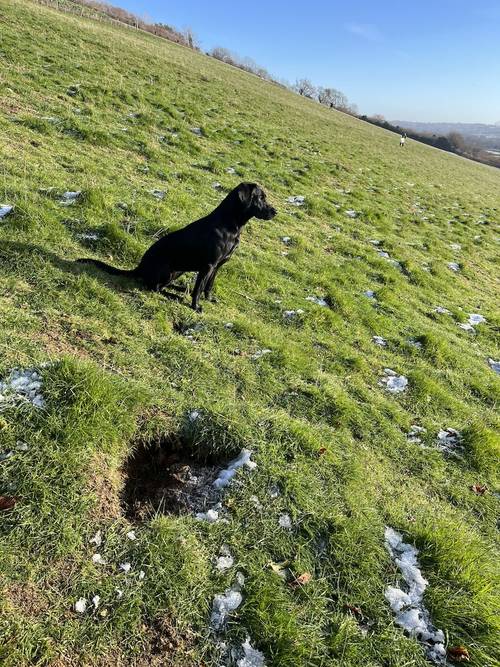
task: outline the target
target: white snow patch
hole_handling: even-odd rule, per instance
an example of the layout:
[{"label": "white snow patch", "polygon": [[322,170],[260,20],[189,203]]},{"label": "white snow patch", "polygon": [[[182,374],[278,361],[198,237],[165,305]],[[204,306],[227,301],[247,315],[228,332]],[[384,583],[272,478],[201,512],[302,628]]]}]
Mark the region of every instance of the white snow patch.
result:
[{"label": "white snow patch", "polygon": [[455,243],[451,243],[450,246],[452,250],[456,251],[460,251],[462,248],[461,244]]},{"label": "white snow patch", "polygon": [[215,189],[221,189],[223,187],[221,183],[217,181],[212,183],[212,188]]},{"label": "white snow patch", "polygon": [[305,201],[305,197],[300,195],[296,196],[291,196],[286,199],[286,202],[291,204],[295,206],[301,206],[303,205]]},{"label": "white snow patch", "polygon": [[265,657],[263,653],[256,649],[252,648],[250,641],[250,637],[247,636],[246,640],[242,645],[244,656],[237,661],[237,667],[265,667]]},{"label": "white snow patch", "polygon": [[231,555],[225,556],[224,555],[218,557],[216,563],[216,569],[222,572],[232,567],[234,563],[234,559]]},{"label": "white snow patch", "polygon": [[258,359],[265,355],[272,353],[272,349],[260,349],[255,352],[255,353],[251,355],[251,359]]},{"label": "white snow patch", "polygon": [[469,319],[468,320],[469,324],[475,326],[482,323],[486,323],[486,321],[485,317],[480,314],[474,313],[469,315]]},{"label": "white snow patch", "polygon": [[199,419],[200,415],[200,412],[196,410],[194,410],[190,412],[188,416],[189,417],[189,421],[194,422]]},{"label": "white snow patch", "polygon": [[166,191],[155,189],[147,191],[152,195],[152,196],[159,200],[163,200],[164,199],[166,195]]},{"label": "white snow patch", "polygon": [[462,440],[462,436],[460,432],[453,428],[449,427],[439,431],[437,435],[437,449],[445,453],[451,454],[455,454],[455,449],[460,448],[460,444]]},{"label": "white snow patch", "polygon": [[389,259],[389,253],[386,253],[388,252],[381,250],[379,250],[377,251],[380,256],[385,259]]},{"label": "white snow patch", "polygon": [[385,596],[396,616],[396,623],[406,631],[410,636],[415,638],[423,644],[426,655],[433,663],[445,665],[446,661],[445,637],[443,632],[433,626],[429,613],[423,604],[423,595],[428,583],[423,576],[417,559],[418,551],[414,546],[404,542],[402,535],[391,528],[386,526],[385,533],[385,544],[388,552],[402,574],[406,590],[392,586],[386,587]]},{"label": "white snow patch", "polygon": [[136,536],[135,531],[132,530],[128,532],[127,531],[126,536],[129,540],[134,541],[137,539]]},{"label": "white snow patch", "polygon": [[290,245],[291,241],[292,241],[291,237],[285,236],[283,237],[281,237],[281,241],[286,245]]},{"label": "white snow patch", "polygon": [[373,342],[377,345],[382,347],[386,347],[387,346],[387,342],[383,337],[375,335],[375,336],[372,337]]},{"label": "white snow patch", "polygon": [[189,129],[192,133],[198,136],[202,136],[203,134],[203,132],[201,128],[197,127],[193,127]]},{"label": "white snow patch", "polygon": [[407,437],[408,442],[416,444],[421,444],[422,440],[420,436],[426,432],[426,428],[416,425],[411,425],[410,431],[408,432]]},{"label": "white snow patch", "polygon": [[63,193],[61,200],[59,200],[59,203],[66,206],[74,204],[80,196],[82,194],[81,191],[67,191]]},{"label": "white snow patch", "polygon": [[449,269],[453,271],[453,272],[457,272],[460,270],[460,266],[458,263],[454,262],[449,262],[447,265]]},{"label": "white snow patch", "polygon": [[283,513],[279,515],[279,520],[278,522],[280,527],[287,530],[291,530],[292,528],[292,522],[290,517],[288,513]]},{"label": "white snow patch", "polygon": [[494,359],[490,358],[488,358],[488,363],[490,367],[495,373],[500,374],[500,361],[495,361]]},{"label": "white snow patch", "polygon": [[229,167],[226,169],[226,173],[231,174],[235,174],[236,172],[235,168],[231,167]]},{"label": "white snow patch", "polygon": [[438,306],[434,308],[434,312],[438,313],[439,314],[450,314],[450,311],[444,307],[440,306]]},{"label": "white snow patch", "polygon": [[363,292],[364,296],[365,296],[370,299],[375,299],[375,292],[372,290],[367,290]]},{"label": "white snow patch", "polygon": [[105,565],[107,563],[106,562],[101,555],[102,554],[97,553],[92,556],[92,562],[95,564],[101,565]]},{"label": "white snow patch", "polygon": [[384,375],[378,382],[379,386],[384,386],[389,392],[394,393],[401,393],[405,391],[408,384],[408,380],[405,376],[401,375],[397,375],[396,372],[388,368],[384,368]]},{"label": "white snow patch", "polygon": [[295,310],[287,310],[283,311],[283,317],[286,319],[292,319],[296,317],[297,315],[301,315],[305,312],[301,309],[297,309]]},{"label": "white snow patch", "polygon": [[228,468],[220,472],[218,478],[213,482],[213,486],[217,489],[225,488],[229,484],[236,472],[240,467],[245,466],[252,470],[256,468],[257,464],[249,459],[252,454],[251,450],[244,448],[236,459],[229,463]]},{"label": "white snow patch", "polygon": [[99,608],[100,600],[101,599],[99,595],[95,595],[92,599],[92,603],[93,603],[95,609]]},{"label": "white snow patch", "polygon": [[102,535],[100,530],[98,530],[94,537],[89,540],[89,541],[91,544],[95,544],[97,547],[101,546],[102,542]]},{"label": "white snow patch", "polygon": [[209,509],[206,513],[200,512],[196,513],[196,515],[195,515],[197,519],[202,521],[206,521],[209,523],[214,523],[218,521],[219,519],[219,513],[218,511],[213,509]]},{"label": "white snow patch", "polygon": [[408,341],[407,341],[410,346],[415,348],[418,349],[422,349],[423,347],[422,341],[421,343],[420,341],[413,339],[408,339]]},{"label": "white snow patch", "polygon": [[244,582],[244,577],[239,571],[236,575],[235,583],[223,593],[215,596],[213,601],[210,625],[213,630],[220,630],[225,626],[227,617],[230,613],[236,610],[240,605],[243,599],[241,592]]},{"label": "white snow patch", "polygon": [[369,243],[376,246],[380,245],[382,242],[381,240],[375,239],[369,239]]},{"label": "white snow patch", "polygon": [[99,240],[99,235],[96,233],[92,233],[88,232],[90,233],[80,233],[76,235],[78,239],[85,240],[90,240],[95,241]]},{"label": "white snow patch", "polygon": [[79,613],[85,613],[87,606],[87,602],[85,598],[81,598],[75,603],[74,607],[75,611]]},{"label": "white snow patch", "polygon": [[45,401],[41,393],[42,379],[37,370],[32,368],[23,370],[19,369],[13,369],[7,378],[0,382],[0,412],[5,405],[5,407],[23,402],[31,403],[34,407],[41,408],[45,407]]},{"label": "white snow patch", "polygon": [[358,215],[358,213],[354,210],[346,210],[345,213],[348,217],[352,218],[356,218]]},{"label": "white snow patch", "polygon": [[4,218],[11,213],[14,207],[11,205],[3,204],[1,205],[0,206],[0,220]]},{"label": "white snow patch", "polygon": [[122,571],[126,573],[129,573],[132,567],[130,562],[124,562],[126,563],[121,563],[120,566],[119,566]]},{"label": "white snow patch", "polygon": [[315,296],[308,296],[305,300],[316,304],[323,307],[327,307],[328,305],[327,301],[323,298]]}]

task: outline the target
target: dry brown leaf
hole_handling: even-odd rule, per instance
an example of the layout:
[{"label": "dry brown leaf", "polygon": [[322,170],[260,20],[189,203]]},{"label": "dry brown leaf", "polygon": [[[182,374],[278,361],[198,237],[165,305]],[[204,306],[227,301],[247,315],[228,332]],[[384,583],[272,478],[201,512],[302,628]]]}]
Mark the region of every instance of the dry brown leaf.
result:
[{"label": "dry brown leaf", "polygon": [[477,495],[484,495],[488,489],[487,485],[475,484],[470,487],[473,492]]},{"label": "dry brown leaf", "polygon": [[327,450],[326,447],[321,447],[318,451],[318,455],[321,456],[325,454]]},{"label": "dry brown leaf", "polygon": [[295,588],[303,586],[309,583],[312,577],[312,576],[309,572],[305,572],[302,574],[294,580],[288,584],[293,588]]},{"label": "dry brown leaf", "polygon": [[354,605],[348,604],[346,604],[345,607],[347,611],[348,611],[354,616],[360,620],[364,618],[361,608]]},{"label": "dry brown leaf", "polygon": [[468,651],[464,646],[459,645],[454,647],[448,647],[447,652],[448,657],[455,662],[470,662],[470,655]]},{"label": "dry brown leaf", "polygon": [[3,510],[9,510],[13,508],[17,503],[17,499],[15,497],[7,496],[0,496],[0,511]]}]

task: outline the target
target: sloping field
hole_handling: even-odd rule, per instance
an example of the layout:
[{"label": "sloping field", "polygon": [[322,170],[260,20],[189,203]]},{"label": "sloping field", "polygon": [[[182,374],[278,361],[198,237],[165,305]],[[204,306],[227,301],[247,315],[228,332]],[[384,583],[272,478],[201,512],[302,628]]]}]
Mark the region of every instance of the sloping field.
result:
[{"label": "sloping field", "polygon": [[[499,665],[498,562],[498,376],[500,172],[411,142],[400,150],[397,137],[198,54],[147,35],[62,14],[26,1],[3,0],[0,7],[0,321],[0,665],[95,665],[424,667],[432,657],[443,665],[445,643],[451,664],[467,652],[474,667]],[[240,180],[260,182],[279,211],[274,221],[251,221],[243,232],[239,250],[217,277],[218,304],[205,303],[202,315],[190,311],[187,292],[176,301],[73,261],[87,255],[129,268],[154,239],[211,211]],[[243,449],[253,452],[226,487],[212,483]],[[188,289],[193,276],[184,276],[178,283]]]}]

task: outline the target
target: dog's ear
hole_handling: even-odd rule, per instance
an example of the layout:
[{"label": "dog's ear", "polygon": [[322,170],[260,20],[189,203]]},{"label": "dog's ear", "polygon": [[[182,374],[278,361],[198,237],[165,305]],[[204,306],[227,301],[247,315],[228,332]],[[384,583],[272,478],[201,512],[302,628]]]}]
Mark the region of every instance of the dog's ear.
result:
[{"label": "dog's ear", "polygon": [[245,206],[249,206],[251,202],[252,198],[256,185],[252,183],[241,183],[238,187],[238,197],[240,202]]}]

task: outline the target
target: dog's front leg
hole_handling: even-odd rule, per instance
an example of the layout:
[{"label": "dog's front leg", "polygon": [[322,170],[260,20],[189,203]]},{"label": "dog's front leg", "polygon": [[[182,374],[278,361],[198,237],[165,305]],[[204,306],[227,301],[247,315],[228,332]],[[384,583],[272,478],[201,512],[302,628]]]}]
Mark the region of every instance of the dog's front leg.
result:
[{"label": "dog's front leg", "polygon": [[214,267],[211,266],[207,268],[199,271],[195,284],[192,295],[192,307],[195,311],[200,312],[203,310],[199,304],[199,300],[201,292],[202,292],[207,281],[210,277]]}]

